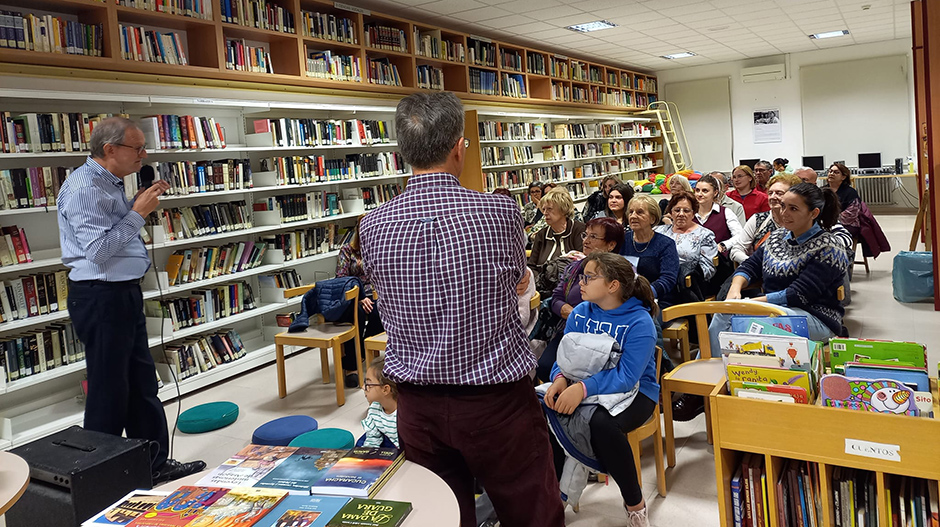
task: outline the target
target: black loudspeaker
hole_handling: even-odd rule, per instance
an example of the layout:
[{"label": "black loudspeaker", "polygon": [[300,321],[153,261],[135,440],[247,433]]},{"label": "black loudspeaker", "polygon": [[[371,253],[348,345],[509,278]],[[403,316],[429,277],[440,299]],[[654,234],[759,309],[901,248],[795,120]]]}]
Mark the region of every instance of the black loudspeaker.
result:
[{"label": "black loudspeaker", "polygon": [[31,481],[22,497],[6,514],[6,525],[10,527],[78,526],[134,489],[152,489],[150,441],[140,439],[131,439],[85,430],[77,425],[68,429],[11,450],[29,464]]},{"label": "black loudspeaker", "polygon": [[899,175],[905,173],[906,164],[906,160],[903,158],[896,158],[895,161],[894,173]]}]

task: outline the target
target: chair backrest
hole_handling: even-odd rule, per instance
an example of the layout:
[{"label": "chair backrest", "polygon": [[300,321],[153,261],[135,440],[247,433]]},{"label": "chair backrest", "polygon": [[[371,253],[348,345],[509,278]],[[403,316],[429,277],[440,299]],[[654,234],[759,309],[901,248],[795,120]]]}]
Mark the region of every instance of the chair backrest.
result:
[{"label": "chair backrest", "polygon": [[311,284],[293,288],[285,289],[283,293],[285,299],[288,299],[305,294],[308,291],[314,288],[316,284]]},{"label": "chair backrest", "polygon": [[710,342],[708,331],[708,315],[723,313],[756,316],[781,316],[786,315],[786,311],[770,303],[747,300],[732,300],[723,302],[713,301],[687,303],[669,307],[663,310],[662,315],[663,321],[667,322],[678,318],[689,317],[694,317],[696,322],[698,341],[701,357],[711,357]]},{"label": "chair backrest", "polygon": [[530,310],[534,310],[538,309],[541,302],[540,293],[536,291],[530,301]]},{"label": "chair backrest", "polygon": [[[663,350],[658,346],[655,347],[656,359],[656,375],[657,381],[660,377],[661,371],[661,361]],[[658,406],[658,401],[657,404]]]}]

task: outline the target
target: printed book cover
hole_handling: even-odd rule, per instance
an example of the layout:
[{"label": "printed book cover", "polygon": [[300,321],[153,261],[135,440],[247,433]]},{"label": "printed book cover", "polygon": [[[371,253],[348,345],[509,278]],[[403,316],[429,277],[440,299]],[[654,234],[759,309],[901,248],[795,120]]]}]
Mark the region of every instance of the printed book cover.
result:
[{"label": "printed book cover", "polygon": [[816,347],[815,343],[803,337],[745,333],[721,332],[719,336],[720,347],[724,356],[730,353],[740,353],[763,354],[777,357],[780,362],[780,367],[788,369],[795,367],[808,370],[812,369],[812,352]]},{"label": "printed book cover", "polygon": [[823,406],[887,413],[902,414],[916,416],[918,412],[915,400],[914,392],[899,382],[887,379],[872,380],[847,377],[839,374],[829,374],[822,377],[820,384],[820,394]]},{"label": "printed book cover", "polygon": [[762,384],[770,384],[796,386],[803,388],[809,396],[811,403],[815,398],[815,391],[808,372],[800,370],[791,370],[780,368],[749,366],[730,364],[727,367],[727,378],[729,382],[738,381]]},{"label": "printed book cover", "polygon": [[808,404],[808,396],[805,389],[797,386],[736,381],[729,381],[729,386],[733,395],[737,395],[739,390],[755,390],[774,393],[785,394],[791,396],[796,403],[803,404]]},{"label": "printed book cover", "polygon": [[354,498],[328,523],[326,527],[396,527],[400,525],[412,510],[412,503],[387,500],[377,500]]},{"label": "printed book cover", "polygon": [[97,515],[83,523],[81,527],[98,526],[123,526],[128,524],[139,516],[147,512],[169,495],[169,492],[149,490],[134,490]]},{"label": "printed book cover", "polygon": [[777,335],[787,335],[787,334],[809,338],[808,324],[805,316],[758,317],[737,315],[731,318],[731,331],[742,333],[753,333]]},{"label": "printed book cover", "polygon": [[310,495],[312,486],[322,479],[329,469],[339,461],[349,452],[348,450],[320,449],[302,447],[297,450],[253,486],[257,488],[271,488],[287,490],[292,494]]},{"label": "printed book cover", "polygon": [[184,486],[171,493],[147,512],[139,516],[128,525],[132,527],[182,527],[186,525],[227,493],[229,489],[214,487]]},{"label": "printed book cover", "polygon": [[296,451],[298,447],[255,445],[248,445],[200,480],[198,485],[214,486],[227,488],[244,487],[250,487],[256,484]]},{"label": "printed book cover", "polygon": [[862,339],[840,339],[830,339],[830,365],[835,372],[841,372],[843,365],[847,362],[861,362],[866,359],[873,359],[895,361],[908,364],[918,368],[927,368],[927,362],[926,349],[924,345],[916,343]]},{"label": "printed book cover", "polygon": [[357,447],[350,450],[348,454],[330,468],[324,476],[310,491],[314,494],[336,495],[356,497],[368,497],[373,494],[384,480],[386,473],[397,467],[397,462],[401,454],[400,450],[393,448],[381,448]]},{"label": "printed book cover", "polygon": [[346,497],[324,496],[309,496],[289,495],[267,514],[265,521],[258,524],[263,527],[325,527],[330,520],[349,502],[350,498]]},{"label": "printed book cover", "polygon": [[287,495],[287,491],[276,489],[250,488],[236,488],[229,491],[215,502],[200,515],[187,524],[187,527],[246,527],[253,526],[261,520]]}]

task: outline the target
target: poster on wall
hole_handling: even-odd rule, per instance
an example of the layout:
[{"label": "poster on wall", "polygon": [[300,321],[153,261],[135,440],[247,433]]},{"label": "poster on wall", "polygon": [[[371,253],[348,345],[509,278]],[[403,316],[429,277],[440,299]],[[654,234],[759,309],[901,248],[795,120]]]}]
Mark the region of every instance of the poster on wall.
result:
[{"label": "poster on wall", "polygon": [[754,144],[771,143],[782,143],[782,126],[780,118],[780,108],[757,110],[753,111],[754,135]]}]

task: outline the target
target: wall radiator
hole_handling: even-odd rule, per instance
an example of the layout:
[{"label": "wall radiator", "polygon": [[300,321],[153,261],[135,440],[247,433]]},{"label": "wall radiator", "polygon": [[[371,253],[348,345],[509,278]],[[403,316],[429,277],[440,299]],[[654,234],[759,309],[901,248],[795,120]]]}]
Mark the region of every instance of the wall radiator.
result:
[{"label": "wall radiator", "polygon": [[867,205],[889,205],[895,203],[892,192],[895,182],[895,178],[855,176],[855,187],[861,198]]}]

